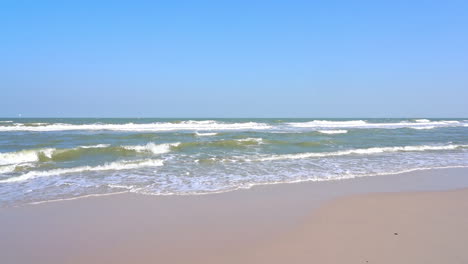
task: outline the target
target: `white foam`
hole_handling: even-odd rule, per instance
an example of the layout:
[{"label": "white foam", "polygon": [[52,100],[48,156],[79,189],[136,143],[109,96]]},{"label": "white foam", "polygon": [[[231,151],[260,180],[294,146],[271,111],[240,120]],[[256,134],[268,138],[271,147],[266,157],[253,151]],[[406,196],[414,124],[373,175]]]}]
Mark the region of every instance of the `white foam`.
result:
[{"label": "white foam", "polygon": [[0,166],[0,174],[3,174],[12,172],[16,169],[16,165],[7,165],[5,166]]},{"label": "white foam", "polygon": [[127,123],[125,124],[68,124],[58,123],[42,126],[0,126],[0,131],[36,131],[40,132],[53,131],[87,130],[100,130],[123,131],[147,131],[151,132],[164,131],[189,130],[240,130],[263,129],[268,129],[272,127],[264,123],[251,122],[237,123],[225,123],[212,120],[196,121],[190,120],[177,123],[166,122],[162,122],[142,124]]},{"label": "white foam", "polygon": [[[47,125],[50,123],[35,122],[33,123],[26,123],[26,124],[27,125],[36,126]],[[15,125],[25,125],[25,124],[20,123],[15,123]]]},{"label": "white foam", "polygon": [[418,123],[423,123],[432,122],[428,119],[415,119],[414,121]]},{"label": "white foam", "polygon": [[42,154],[49,158],[51,158],[53,152],[57,149],[53,148],[45,148],[47,149],[25,150],[14,152],[0,153],[0,165],[4,165],[17,164],[29,162],[37,162],[39,159],[39,155]]},{"label": "white foam", "polygon": [[359,154],[363,155],[368,154],[375,154],[387,152],[413,152],[441,150],[451,150],[459,148],[467,148],[468,145],[457,145],[449,144],[451,145],[435,146],[426,145],[418,146],[412,146],[390,147],[380,147],[361,149],[355,149],[340,151],[332,152],[310,153],[286,154],[280,155],[276,155],[255,159],[258,161],[271,161],[275,160],[296,159],[301,159],[317,157],[343,156],[346,155]]},{"label": "white foam", "polygon": [[209,132],[204,133],[200,132],[195,132],[196,136],[214,136],[218,134],[219,133]]},{"label": "white foam", "polygon": [[98,144],[96,145],[81,146],[78,148],[85,148],[83,149],[94,148],[105,148],[110,146],[110,144]]},{"label": "white foam", "polygon": [[320,130],[317,132],[325,134],[344,134],[349,132],[346,130]]},{"label": "white foam", "polygon": [[0,121],[0,123],[11,123],[14,121],[8,120],[3,120],[5,121]]},{"label": "white foam", "polygon": [[293,127],[305,128],[326,127],[347,127],[364,126],[368,124],[366,121],[360,120],[340,121],[317,120],[312,120],[314,121],[304,122],[298,122],[286,123],[289,125]]},{"label": "white foam", "polygon": [[[66,149],[46,148],[40,149],[20,150],[22,151],[12,152],[0,153],[0,165],[16,165],[24,163],[38,162],[41,154],[48,158],[52,158],[55,153],[71,150],[83,149],[102,148],[110,147],[110,144],[96,144],[98,145],[79,146],[74,148]],[[179,146],[180,142],[174,143],[167,143],[158,145],[153,143],[149,143],[145,145],[125,146],[121,146],[124,148],[129,150],[133,150],[139,152],[150,152],[154,154],[161,154],[166,153],[171,151],[171,147]]]},{"label": "white foam", "polygon": [[139,168],[144,167],[154,167],[163,165],[163,161],[159,160],[147,159],[149,160],[131,161],[121,161],[109,163],[102,165],[91,167],[93,166],[84,166],[69,168],[48,170],[46,171],[31,171],[19,176],[6,179],[0,181],[0,183],[4,183],[21,182],[32,179],[40,177],[56,176],[64,174],[85,172],[88,171],[95,171],[118,170],[126,170]]},{"label": "white foam", "polygon": [[423,126],[421,127],[411,127],[411,129],[423,130],[427,130],[436,128],[436,126]]},{"label": "white foam", "polygon": [[263,139],[261,138],[246,138],[242,139],[238,139],[237,141],[242,142],[253,142],[251,141],[258,143],[258,144],[262,144],[263,143]]},{"label": "white foam", "polygon": [[441,121],[433,121],[420,119],[419,122],[408,122],[406,121],[394,123],[370,123],[363,120],[339,121],[316,120],[307,122],[300,122],[286,123],[290,126],[296,128],[313,128],[317,129],[326,128],[334,128],[332,129],[341,128],[386,128],[390,129],[401,128],[428,127],[426,126],[445,127],[464,126],[458,121],[453,120]]},{"label": "white foam", "polygon": [[133,150],[139,152],[150,152],[154,154],[162,154],[167,153],[171,151],[171,147],[176,147],[181,144],[180,143],[180,142],[173,143],[157,144],[151,142],[145,145],[124,146],[122,147],[129,150]]}]

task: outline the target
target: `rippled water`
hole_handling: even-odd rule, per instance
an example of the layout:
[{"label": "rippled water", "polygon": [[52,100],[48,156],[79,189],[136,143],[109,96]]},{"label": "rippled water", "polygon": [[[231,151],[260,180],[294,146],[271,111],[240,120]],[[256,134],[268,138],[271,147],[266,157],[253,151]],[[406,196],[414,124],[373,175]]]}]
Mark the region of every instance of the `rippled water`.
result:
[{"label": "rippled water", "polygon": [[0,119],[0,204],[6,205],[123,191],[162,195],[179,194],[197,194],[226,191],[268,183],[331,180],[396,173],[410,170],[440,167],[468,167],[468,120],[464,119],[218,119],[212,120],[166,119],[23,119]]}]

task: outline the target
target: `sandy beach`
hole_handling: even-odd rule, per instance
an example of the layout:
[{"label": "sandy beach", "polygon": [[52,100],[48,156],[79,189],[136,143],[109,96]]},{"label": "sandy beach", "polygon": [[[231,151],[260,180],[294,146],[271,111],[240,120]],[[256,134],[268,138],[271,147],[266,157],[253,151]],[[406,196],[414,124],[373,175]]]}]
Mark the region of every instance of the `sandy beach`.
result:
[{"label": "sandy beach", "polygon": [[269,185],[219,194],[192,196],[147,196],[129,193],[54,202],[0,209],[0,253],[2,263],[12,264],[35,263],[259,263],[468,263],[468,254],[465,249],[468,238],[468,169],[461,168],[418,171],[394,175],[361,178],[338,181]]}]

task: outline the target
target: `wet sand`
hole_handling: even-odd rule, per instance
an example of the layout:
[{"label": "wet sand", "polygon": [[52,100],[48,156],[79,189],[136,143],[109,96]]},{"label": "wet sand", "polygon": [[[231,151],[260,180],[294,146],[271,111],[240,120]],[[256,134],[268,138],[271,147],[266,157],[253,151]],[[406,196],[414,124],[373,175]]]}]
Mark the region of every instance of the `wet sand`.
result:
[{"label": "wet sand", "polygon": [[370,177],[330,182],[316,182],[260,186],[251,189],[219,194],[195,196],[146,196],[135,194],[122,194],[54,202],[0,209],[0,258],[1,263],[181,263],[433,263],[468,263],[468,251],[464,250],[468,240],[468,170],[460,168],[419,171],[395,175]]}]

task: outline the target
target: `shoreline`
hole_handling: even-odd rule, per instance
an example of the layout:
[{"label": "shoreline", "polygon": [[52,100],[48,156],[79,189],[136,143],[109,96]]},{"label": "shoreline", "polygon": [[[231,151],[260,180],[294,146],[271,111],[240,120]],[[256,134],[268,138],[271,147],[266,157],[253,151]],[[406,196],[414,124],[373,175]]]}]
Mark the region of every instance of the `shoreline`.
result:
[{"label": "shoreline", "polygon": [[[464,194],[468,192],[468,168],[454,168],[418,171],[395,175],[357,178],[338,181],[304,182],[289,184],[272,184],[234,191],[208,195],[174,196],[152,196],[128,193],[89,197],[63,201],[47,202],[27,206],[0,208],[0,243],[0,254],[5,263],[112,263],[224,263],[268,263],[291,256],[285,253],[295,251],[286,245],[300,241],[301,245],[333,240],[329,234],[321,234],[314,240],[297,236],[297,230],[315,230],[316,226],[321,226],[323,230],[334,230],[339,227],[341,234],[354,231],[357,227],[338,221],[345,217],[351,217],[359,211],[364,220],[377,216],[365,205],[382,199],[387,200],[389,211],[408,207],[408,213],[422,206],[435,205],[429,209],[431,219],[449,209],[452,214],[457,211],[453,206],[462,208],[468,201]],[[337,263],[320,256],[312,256],[306,252],[296,263],[309,263],[316,260],[322,263]],[[461,232],[468,229],[457,220],[468,220],[465,212],[458,217],[445,219],[456,222],[455,228]],[[395,214],[374,221],[389,225],[399,214],[397,210]],[[372,235],[364,224],[357,229],[364,234]],[[255,256],[265,250],[272,258]],[[415,222],[424,221],[419,214],[411,217]],[[441,197],[452,196],[455,192],[458,199],[463,195],[463,200]],[[356,240],[356,246],[365,246],[362,241]],[[437,206],[438,201],[445,200],[450,202]],[[315,224],[319,218],[331,220]],[[441,226],[431,226],[438,230]],[[425,240],[415,240],[424,244]],[[416,198],[423,195],[424,199]]]},{"label": "shoreline", "polygon": [[[468,166],[451,166],[449,167],[416,168],[392,173],[372,174],[359,176],[349,175],[352,177],[345,177],[334,179],[314,179],[302,180],[287,182],[277,182],[253,184],[246,187],[240,187],[233,189],[216,191],[212,192],[179,194],[150,194],[127,191],[119,191],[110,193],[94,194],[88,194],[80,196],[66,198],[62,198],[33,202],[29,202],[22,204],[14,204],[10,206],[0,207],[0,211],[3,208],[28,206],[49,203],[68,201],[79,199],[84,199],[92,197],[110,196],[114,195],[129,194],[133,194],[147,196],[163,197],[168,196],[184,196],[215,195],[233,192],[246,191],[272,185],[301,184],[305,184],[325,182],[354,181],[353,180],[372,177],[388,177],[396,175],[404,175],[419,172],[438,170],[464,169],[468,170]],[[453,189],[457,187],[450,187]],[[468,181],[467,186],[468,188]]]}]

